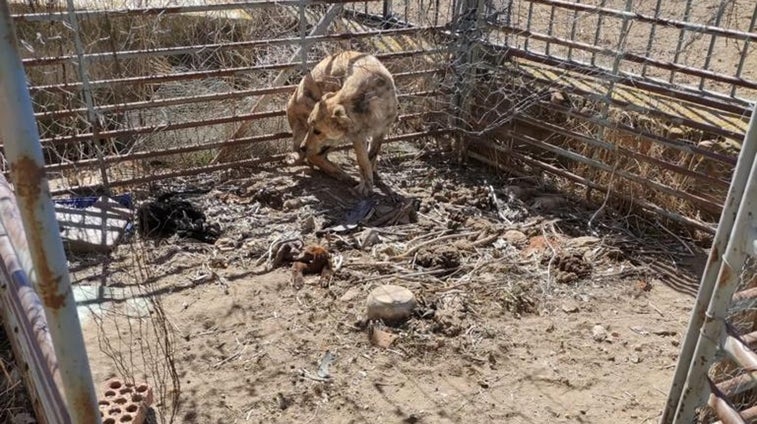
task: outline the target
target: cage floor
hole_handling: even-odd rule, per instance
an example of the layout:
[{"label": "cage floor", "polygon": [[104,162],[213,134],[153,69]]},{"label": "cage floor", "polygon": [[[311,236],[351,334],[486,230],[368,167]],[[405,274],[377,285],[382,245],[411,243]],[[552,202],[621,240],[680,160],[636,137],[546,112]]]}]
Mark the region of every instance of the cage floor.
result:
[{"label": "cage floor", "polygon": [[[588,234],[587,223],[595,211],[527,180],[511,179],[471,164],[463,168],[411,144],[388,145],[379,170],[393,195],[375,191],[373,213],[355,230],[316,237],[316,230],[345,222],[342,218],[359,203],[345,185],[304,167],[266,167],[178,180],[137,193],[143,202],[165,191],[197,189],[206,193],[185,196],[223,228],[222,238],[213,245],[174,237],[157,243],[135,237],[119,246],[108,260],[99,256],[70,256],[76,286],[97,288],[81,318],[96,382],[123,373],[146,379],[155,389],[158,414],[177,404],[177,422],[385,423],[596,422],[636,423],[654,422],[663,405],[690,310],[693,287],[672,287],[646,266],[654,261],[681,264],[696,260],[678,240],[667,240],[650,232],[641,240],[618,224],[623,218],[609,214],[595,222],[596,234]],[[399,284],[412,290],[418,299],[419,312],[400,327],[375,327],[398,337],[387,347],[372,346],[364,320],[366,295],[380,284]],[[302,289],[293,288],[289,264],[266,270],[267,252],[283,237],[328,247],[336,271],[327,288],[320,285],[318,276],[306,276]],[[175,366],[181,389],[178,403],[172,402],[167,363]],[[410,204],[421,201],[414,220],[397,205]],[[333,357],[324,380],[321,367],[329,352]],[[377,236],[369,246],[361,247],[371,227]],[[678,274],[697,274],[680,266]]]}]

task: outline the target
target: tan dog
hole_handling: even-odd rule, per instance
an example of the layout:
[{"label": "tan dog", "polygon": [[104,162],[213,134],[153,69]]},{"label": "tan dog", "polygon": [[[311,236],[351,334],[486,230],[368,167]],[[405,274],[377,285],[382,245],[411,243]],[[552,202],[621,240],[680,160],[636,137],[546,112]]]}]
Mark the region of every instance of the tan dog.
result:
[{"label": "tan dog", "polygon": [[378,153],[384,138],[390,127],[397,119],[399,105],[393,76],[374,56],[354,51],[347,51],[327,57],[302,79],[287,105],[287,116],[293,132],[293,142],[299,153],[299,161],[306,160],[333,177],[348,182],[355,182],[350,176],[327,158],[328,151],[343,141],[350,141],[355,149],[361,176],[357,191],[363,195],[368,195],[373,188]]}]

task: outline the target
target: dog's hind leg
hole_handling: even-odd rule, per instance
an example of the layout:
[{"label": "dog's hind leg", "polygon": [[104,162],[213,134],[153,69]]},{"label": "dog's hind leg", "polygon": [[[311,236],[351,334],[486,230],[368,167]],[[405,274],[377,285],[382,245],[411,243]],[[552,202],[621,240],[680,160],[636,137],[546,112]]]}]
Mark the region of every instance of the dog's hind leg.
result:
[{"label": "dog's hind leg", "polygon": [[374,183],[374,176],[372,162],[370,158],[367,144],[365,138],[362,137],[358,137],[353,140],[353,144],[355,151],[360,171],[361,179],[361,183],[355,188],[360,195],[366,196],[370,194],[373,189]]},{"label": "dog's hind leg", "polygon": [[378,160],[377,160],[380,149],[385,137],[383,133],[373,137],[370,144],[368,152],[368,156],[371,163],[372,169],[374,174],[374,178],[378,178],[377,167]]}]

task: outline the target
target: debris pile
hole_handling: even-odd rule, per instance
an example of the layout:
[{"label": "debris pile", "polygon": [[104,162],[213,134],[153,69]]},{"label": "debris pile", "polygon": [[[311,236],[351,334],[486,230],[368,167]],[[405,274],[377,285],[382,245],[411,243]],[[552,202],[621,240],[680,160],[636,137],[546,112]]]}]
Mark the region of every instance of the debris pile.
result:
[{"label": "debris pile", "polygon": [[178,198],[184,193],[170,192],[160,196],[154,201],[148,201],[139,206],[137,212],[139,233],[144,237],[157,238],[165,238],[174,235],[184,238],[190,238],[207,243],[213,243],[220,237],[221,231],[219,224],[209,224],[204,213],[199,208],[188,201]]}]

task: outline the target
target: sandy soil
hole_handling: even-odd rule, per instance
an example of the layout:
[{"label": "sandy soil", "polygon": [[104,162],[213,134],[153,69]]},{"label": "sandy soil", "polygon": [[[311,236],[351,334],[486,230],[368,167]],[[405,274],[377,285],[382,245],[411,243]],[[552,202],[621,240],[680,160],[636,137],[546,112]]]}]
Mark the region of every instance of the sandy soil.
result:
[{"label": "sandy soil", "polygon": [[[187,197],[223,227],[224,235],[213,245],[172,238],[157,245],[136,239],[118,249],[105,266],[95,258],[80,258],[72,263],[78,285],[95,285],[100,281],[160,299],[175,341],[173,358],[182,389],[176,422],[197,423],[318,423],[601,422],[632,423],[655,422],[664,402],[693,298],[669,287],[646,264],[684,258],[680,243],[646,235],[643,244],[615,223],[618,216],[601,217],[594,236],[587,236],[586,223],[593,212],[528,181],[512,180],[468,164],[464,170],[409,145],[393,146],[380,169],[394,197],[375,191],[376,212],[350,234],[316,237],[312,230],[337,221],[357,202],[344,185],[305,168],[265,168],[180,182],[162,188],[207,188],[209,193]],[[150,371],[145,347],[159,345],[146,322],[155,317],[154,304],[140,317],[121,301],[83,323],[96,382],[122,372],[112,357],[119,351],[135,376],[144,377],[156,387],[162,384]],[[328,248],[338,269],[328,287],[321,287],[318,276],[307,276],[303,289],[293,288],[288,264],[269,271],[255,264],[278,236],[291,231],[306,244],[321,243]],[[399,337],[387,348],[371,345],[364,320],[365,298],[371,289],[386,282],[411,288],[420,302],[417,314],[397,328],[376,326]],[[397,211],[394,201],[421,200],[414,222],[376,227],[381,240],[370,248],[359,249],[363,229]],[[493,210],[484,181],[494,186],[503,220]],[[329,354],[334,356],[325,381],[317,375],[320,363]],[[406,257],[393,258],[427,241],[433,241]],[[432,242],[443,233],[455,237],[444,242]],[[169,401],[158,396],[159,410]]]}]

